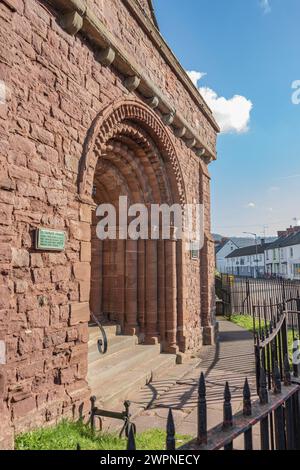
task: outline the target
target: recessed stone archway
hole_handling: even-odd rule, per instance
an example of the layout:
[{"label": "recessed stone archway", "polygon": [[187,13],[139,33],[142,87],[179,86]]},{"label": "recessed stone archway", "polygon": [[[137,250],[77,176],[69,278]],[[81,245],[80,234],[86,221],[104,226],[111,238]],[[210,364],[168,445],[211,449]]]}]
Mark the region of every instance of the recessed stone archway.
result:
[{"label": "recessed stone archway", "polygon": [[156,114],[141,102],[136,101],[123,101],[108,108],[96,119],[87,140],[79,178],[79,190],[82,200],[94,204],[92,223],[92,248],[90,308],[102,321],[113,320],[120,324],[124,333],[139,336],[140,341],[149,344],[161,343],[162,351],[175,353],[184,348],[183,307],[183,258],[181,242],[171,240],[99,240],[96,235],[97,218],[95,214],[95,207],[101,203],[112,203],[118,212],[118,196],[127,196],[129,204],[142,203],[149,207],[153,204],[185,204],[185,192],[180,168],[174,148],[167,130]]}]

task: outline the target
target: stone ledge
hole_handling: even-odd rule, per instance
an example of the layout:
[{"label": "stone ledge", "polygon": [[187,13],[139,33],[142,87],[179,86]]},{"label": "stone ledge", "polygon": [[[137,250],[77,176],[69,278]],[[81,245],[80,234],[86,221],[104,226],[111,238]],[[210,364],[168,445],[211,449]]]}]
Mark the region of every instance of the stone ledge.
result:
[{"label": "stone ledge", "polygon": [[[125,51],[121,44],[117,41],[113,35],[86,4],[83,0],[51,0],[51,4],[59,10],[63,12],[60,19],[61,26],[66,28],[66,31],[73,35],[81,31],[86,36],[91,39],[94,44],[100,48],[100,52],[109,49],[113,51],[116,55],[108,62],[113,64],[125,77],[125,87],[127,83],[135,83],[134,90],[138,90],[146,100],[154,100],[157,104],[156,108],[161,112],[162,116],[174,116],[169,125],[173,127],[175,133],[177,129],[185,129],[184,133],[181,138],[185,144],[195,141],[192,149],[198,157],[203,159],[207,163],[216,159],[216,151],[204,144],[197,133],[189,124],[181,113],[177,112],[174,105],[169,102],[160,90],[156,87],[152,81],[145,76],[141,67],[137,65],[131,55]],[[196,89],[192,90],[192,83],[190,83],[188,78],[176,58],[177,64],[177,68],[181,71],[178,77],[190,94],[193,90],[193,97],[195,100]],[[206,117],[216,132],[219,132],[219,128],[213,118],[204,107],[200,94],[197,104],[200,110]],[[161,45],[168,49],[168,47],[161,37]],[[175,55],[172,60],[175,61]],[[132,91],[132,87],[128,88]]]}]

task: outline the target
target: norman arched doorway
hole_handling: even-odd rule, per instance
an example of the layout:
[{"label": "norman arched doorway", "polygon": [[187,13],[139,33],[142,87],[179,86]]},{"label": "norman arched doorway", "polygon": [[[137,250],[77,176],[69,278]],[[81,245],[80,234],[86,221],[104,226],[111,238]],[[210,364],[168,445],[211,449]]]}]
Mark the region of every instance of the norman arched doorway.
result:
[{"label": "norman arched doorway", "polygon": [[[90,306],[92,312],[103,322],[115,322],[119,324],[123,333],[127,335],[137,335],[140,342],[147,344],[160,343],[162,352],[176,353],[184,347],[183,308],[183,262],[182,243],[171,238],[166,240],[119,240],[99,240],[96,234],[96,227],[99,220],[96,215],[96,209],[99,204],[111,204],[115,207],[118,221],[119,196],[128,196],[128,206],[135,204],[143,204],[150,208],[151,204],[183,204],[185,200],[181,174],[172,142],[163,124],[155,114],[141,102],[126,101],[108,109],[97,119],[87,145],[88,149],[81,171],[80,190],[82,198],[93,200],[91,283]],[[116,229],[117,236],[123,228],[117,224]],[[126,220],[126,231],[130,220]]]}]

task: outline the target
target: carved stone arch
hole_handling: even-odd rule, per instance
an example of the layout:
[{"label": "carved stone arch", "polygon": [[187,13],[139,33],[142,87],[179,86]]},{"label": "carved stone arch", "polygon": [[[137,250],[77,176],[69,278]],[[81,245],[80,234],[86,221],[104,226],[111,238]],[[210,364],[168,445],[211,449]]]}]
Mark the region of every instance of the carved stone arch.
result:
[{"label": "carved stone arch", "polygon": [[[137,126],[144,130],[154,142],[158,149],[164,161],[171,169],[171,174],[167,174],[170,180],[174,201],[183,205],[186,201],[185,187],[181,170],[175,149],[167,129],[157,115],[146,105],[140,101],[128,100],[121,100],[106,107],[95,119],[85,143],[83,156],[80,163],[78,182],[79,195],[82,199],[89,200],[91,196],[94,174],[98,159],[106,150],[106,146],[108,142],[118,135],[120,131],[119,127],[123,122],[127,127],[127,133],[131,122],[133,125],[133,137]],[[138,139],[138,133],[136,130],[136,138]]]}]

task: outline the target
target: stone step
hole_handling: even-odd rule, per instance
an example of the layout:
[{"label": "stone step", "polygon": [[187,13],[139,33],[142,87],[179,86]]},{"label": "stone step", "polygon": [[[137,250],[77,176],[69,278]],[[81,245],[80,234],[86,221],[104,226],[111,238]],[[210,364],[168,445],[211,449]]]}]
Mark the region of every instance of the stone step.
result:
[{"label": "stone step", "polygon": [[118,404],[129,398],[134,392],[138,392],[150,379],[157,378],[162,375],[171,367],[175,366],[176,356],[168,354],[158,354],[150,359],[136,362],[135,366],[125,369],[117,374],[110,376],[109,380],[102,380],[101,374],[90,383],[93,393],[97,398],[97,405],[107,409],[115,409],[116,404]]},{"label": "stone step", "polygon": [[138,343],[138,340],[136,336],[115,336],[108,340],[108,347],[107,351],[105,355],[100,354],[98,348],[97,341],[99,337],[93,341],[89,342],[88,357],[88,363],[91,364],[97,361],[103,361],[109,357],[111,357],[115,354],[126,350],[134,348]]},{"label": "stone step", "polygon": [[117,375],[143,365],[154,357],[158,357],[160,352],[160,345],[155,345],[151,346],[145,345],[140,345],[131,347],[125,350],[121,350],[117,353],[110,356],[103,355],[99,360],[89,363],[88,372],[89,385],[93,386],[94,381],[101,377],[101,381],[108,381],[113,380]]},{"label": "stone step", "polygon": [[[121,334],[121,326],[118,324],[105,324],[107,325],[103,325],[103,330],[104,328],[107,338],[109,339],[116,336]],[[100,331],[99,326],[95,324],[91,324],[93,325],[89,325],[89,341],[91,341],[95,340],[95,338],[99,337]]]}]

